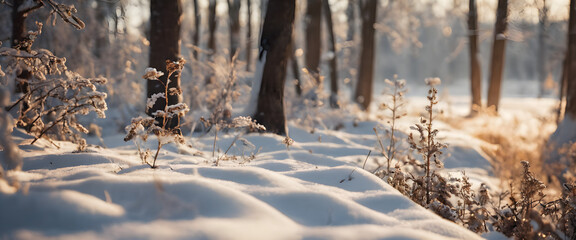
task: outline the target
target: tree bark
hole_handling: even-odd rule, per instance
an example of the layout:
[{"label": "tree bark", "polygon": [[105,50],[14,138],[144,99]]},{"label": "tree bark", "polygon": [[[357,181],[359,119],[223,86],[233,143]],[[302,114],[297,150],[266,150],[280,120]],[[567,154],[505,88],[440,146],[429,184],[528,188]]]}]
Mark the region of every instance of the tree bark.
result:
[{"label": "tree bark", "polygon": [[331,53],[331,58],[329,59],[330,75],[330,85],[331,93],[329,101],[332,108],[339,108],[338,95],[338,86],[337,57],[336,42],[334,34],[333,25],[332,15],[330,6],[329,1],[325,0],[322,2],[323,10],[326,22],[326,26],[328,34],[328,48]]},{"label": "tree bark", "polygon": [[229,30],[230,44],[230,50],[229,54],[231,61],[236,53],[237,54],[240,38],[240,16],[241,0],[227,0],[228,4],[229,18],[229,24],[230,32]]},{"label": "tree bark", "polygon": [[373,74],[374,62],[374,48],[375,42],[374,25],[376,18],[377,0],[364,0],[361,9],[364,14],[362,16],[362,28],[360,61],[357,86],[355,93],[355,99],[360,105],[363,110],[368,110],[372,99]]},{"label": "tree bark", "polygon": [[487,104],[488,108],[493,107],[496,112],[498,111],[499,104],[501,93],[501,89],[505,60],[505,50],[506,38],[505,34],[507,26],[508,4],[508,0],[498,0],[498,5],[497,10],[495,27],[494,31],[492,57],[491,61],[490,76]]},{"label": "tree bark", "polygon": [[269,132],[285,136],[287,132],[283,98],[287,66],[287,62],[290,57],[290,49],[291,39],[295,14],[295,0],[270,0],[267,9],[262,31],[260,44],[261,52],[259,58],[260,61],[264,62],[264,66],[258,98],[256,111],[254,117],[257,122],[265,126]]},{"label": "tree bark", "polygon": [[476,115],[479,109],[482,105],[481,98],[481,93],[482,89],[481,84],[481,67],[478,54],[479,50],[478,43],[478,16],[476,4],[476,0],[469,0],[469,11],[468,22],[469,36],[470,58],[470,71],[471,91],[472,95],[471,108],[471,116]]},{"label": "tree bark", "polygon": [[307,7],[305,19],[305,66],[310,74],[315,80],[317,85],[320,85],[319,69],[321,54],[321,25],[322,3],[323,0],[307,0]]},{"label": "tree bark", "polygon": [[[166,92],[164,86],[167,82],[166,61],[177,61],[180,57],[180,33],[182,9],[180,0],[151,0],[150,7],[150,43],[149,66],[165,73],[158,81],[147,80],[147,97],[150,98],[153,94]],[[166,99],[159,98],[152,108],[147,109],[147,114],[150,115],[158,110],[164,110],[166,103]],[[167,88],[173,88],[180,89],[180,73],[176,72],[171,77]],[[178,104],[181,100],[180,94],[166,96],[169,105]],[[169,129],[176,127],[178,123],[178,119],[174,119],[163,127]]]}]

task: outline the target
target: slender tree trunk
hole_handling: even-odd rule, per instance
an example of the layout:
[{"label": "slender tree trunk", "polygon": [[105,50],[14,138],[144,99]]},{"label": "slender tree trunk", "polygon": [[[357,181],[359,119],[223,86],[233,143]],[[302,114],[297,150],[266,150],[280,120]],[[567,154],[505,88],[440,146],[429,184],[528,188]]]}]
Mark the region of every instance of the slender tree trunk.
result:
[{"label": "slender tree trunk", "polygon": [[93,50],[93,54],[98,58],[102,57],[102,52],[108,47],[109,43],[108,37],[109,31],[109,23],[107,19],[110,12],[110,4],[105,2],[97,2],[96,13],[96,20],[99,26],[96,26],[97,32],[94,38],[95,46]]},{"label": "slender tree trunk", "polygon": [[302,96],[303,89],[302,88],[302,83],[300,71],[300,67],[299,65],[297,56],[295,55],[296,43],[295,39],[295,35],[293,33],[292,38],[291,49],[290,53],[291,69],[295,81],[294,85],[297,96]]},{"label": "slender tree trunk", "polygon": [[356,32],[356,22],[354,6],[354,1],[356,0],[348,0],[348,4],[346,10],[346,14],[348,25],[346,39],[348,41],[354,41]]},{"label": "slender tree trunk", "polygon": [[[198,5],[198,0],[193,0],[194,14],[194,21],[195,27],[192,38],[193,44],[196,47],[198,47],[200,42],[201,22],[201,12]],[[194,49],[193,54],[193,55],[196,60],[198,60],[198,51]]]},{"label": "slender tree trunk", "polygon": [[567,85],[568,57],[568,50],[565,55],[565,57],[563,61],[563,67],[560,79],[560,87],[558,97],[559,95],[559,106],[558,106],[556,119],[557,125],[563,119],[564,115],[566,101],[567,89]]},{"label": "slender tree trunk", "polygon": [[375,41],[374,26],[376,18],[377,0],[364,0],[362,6],[362,30],[360,64],[358,68],[358,80],[355,95],[355,99],[360,105],[363,110],[368,110],[372,99],[373,74],[374,62]]},{"label": "slender tree trunk", "polygon": [[548,8],[546,0],[542,0],[543,7],[539,10],[539,25],[538,46],[539,44],[537,62],[538,68],[539,90],[538,98],[542,97],[545,93],[545,83],[548,73],[547,60],[546,62],[547,53],[546,48],[547,50],[546,38],[547,34],[548,18]]},{"label": "slender tree trunk", "polygon": [[[32,47],[30,43],[27,39],[26,20],[29,13],[43,6],[43,3],[41,2],[36,5],[25,7],[23,6],[27,0],[14,0],[12,4],[12,11],[11,15],[12,19],[12,26],[11,47],[17,49],[21,51],[30,52]],[[28,93],[28,85],[27,81],[32,77],[30,72],[26,69],[23,69],[22,72],[17,75],[16,82],[15,93]],[[28,104],[24,102],[22,111],[28,110]]]},{"label": "slender tree trunk", "polygon": [[252,53],[252,23],[251,19],[252,13],[251,9],[252,5],[251,0],[246,0],[247,15],[247,19],[246,44],[246,71],[251,71]]},{"label": "slender tree trunk", "polygon": [[331,53],[331,58],[329,59],[330,75],[330,83],[331,83],[330,87],[331,91],[330,100],[330,106],[333,108],[339,108],[338,97],[338,80],[337,57],[336,42],[334,34],[333,25],[332,15],[330,6],[329,1],[325,0],[322,2],[323,10],[326,22],[326,26],[328,34],[328,42],[329,44],[328,49]]},{"label": "slender tree trunk", "polygon": [[469,0],[469,10],[468,23],[469,35],[470,57],[470,69],[471,91],[472,95],[471,108],[471,116],[478,114],[478,108],[482,106],[481,97],[481,93],[482,89],[481,84],[481,67],[478,54],[479,50],[478,43],[478,20],[477,9],[475,0]]},{"label": "slender tree trunk", "polygon": [[209,0],[208,13],[209,36],[208,43],[208,49],[212,51],[211,55],[215,53],[216,51],[216,38],[215,34],[216,34],[217,23],[216,8],[217,4],[216,0]]},{"label": "slender tree trunk", "polygon": [[508,4],[508,0],[498,0],[498,5],[497,10],[495,27],[494,31],[492,57],[491,61],[490,76],[487,104],[488,107],[493,107],[496,112],[498,111],[501,92],[502,78],[503,78],[505,59],[505,50],[506,38],[505,34],[507,26]]},{"label": "slender tree trunk", "polygon": [[[150,44],[149,67],[155,68],[166,73],[160,78],[160,81],[147,80],[147,97],[150,98],[153,94],[166,92],[164,86],[167,82],[166,61],[177,61],[180,57],[180,33],[182,9],[180,0],[151,0],[150,7]],[[160,97],[152,108],[147,109],[147,114],[150,115],[158,110],[163,110],[166,105],[166,100]],[[171,76],[168,86],[170,88],[180,89],[180,74],[176,73]],[[169,105],[178,104],[181,100],[180,94],[166,96]],[[170,129],[176,127],[179,120],[174,118],[172,122],[167,123],[167,126],[161,126]]]},{"label": "slender tree trunk", "polygon": [[240,16],[241,0],[227,0],[228,4],[229,17],[230,39],[230,52],[229,54],[231,60],[235,54],[237,54],[240,38]]},{"label": "slender tree trunk", "polygon": [[[569,21],[568,37],[567,60],[567,65],[568,69],[566,72],[567,76],[566,93],[566,101],[565,116],[569,116],[571,119],[576,121],[576,0],[571,0],[569,14],[570,14]],[[573,132],[576,132],[574,128],[569,130]]]},{"label": "slender tree trunk", "polygon": [[319,69],[321,54],[321,25],[322,3],[323,0],[307,0],[307,6],[305,20],[305,62],[305,66],[312,77],[316,80],[316,84],[319,85],[320,83],[319,73]]},{"label": "slender tree trunk", "polygon": [[263,124],[267,129],[267,131],[281,135],[286,135],[287,132],[283,98],[287,66],[287,62],[290,57],[290,47],[295,15],[295,0],[270,0],[267,9],[262,31],[260,44],[261,52],[259,57],[259,61],[264,62],[264,66],[258,98],[256,111],[254,117],[258,123]]}]

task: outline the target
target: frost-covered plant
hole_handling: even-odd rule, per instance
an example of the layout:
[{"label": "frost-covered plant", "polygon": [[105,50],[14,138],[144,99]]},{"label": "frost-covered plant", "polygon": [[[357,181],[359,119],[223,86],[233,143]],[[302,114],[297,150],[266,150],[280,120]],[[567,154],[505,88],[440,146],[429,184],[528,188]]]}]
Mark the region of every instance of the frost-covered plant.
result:
[{"label": "frost-covered plant", "polygon": [[[203,118],[201,120],[205,126],[209,126],[213,128],[215,132],[215,135],[213,147],[213,153],[212,157],[215,158],[216,146],[218,131],[225,130],[235,129],[236,130],[244,129],[250,132],[265,131],[266,129],[264,126],[258,123],[249,116],[241,116],[231,119],[229,118],[223,119],[215,123],[209,121]],[[241,139],[243,132],[238,133],[224,154],[224,157],[230,148],[234,145],[237,140],[242,140],[243,144],[246,145],[252,144],[246,140],[242,138]],[[223,159],[222,157],[218,157],[214,162],[217,167],[221,159]]]},{"label": "frost-covered plant", "polygon": [[[188,106],[184,103],[179,103],[172,105],[168,105],[168,101],[165,99],[165,105],[163,110],[158,110],[152,114],[152,116],[132,118],[131,124],[126,127],[127,134],[123,141],[128,141],[133,140],[137,147],[139,155],[142,161],[147,164],[152,168],[157,168],[156,161],[161,148],[165,145],[171,143],[184,144],[185,140],[181,134],[180,127],[180,120],[189,110]],[[181,94],[181,90],[174,88],[168,88],[168,83],[165,84],[157,78],[165,74],[153,68],[147,68],[143,78],[149,81],[159,81],[164,85],[165,92],[153,94],[147,101],[147,107],[152,108],[158,99],[162,98],[167,99],[167,96]],[[181,59],[175,62],[167,61],[166,68],[168,72],[167,80],[174,73],[182,71],[185,61]],[[150,149],[142,149],[140,141],[146,142],[149,135],[155,135],[157,139],[157,144],[156,151],[153,156]],[[176,126],[169,129],[167,123],[176,121]],[[152,164],[148,159],[152,157]]]},{"label": "frost-covered plant", "polygon": [[[107,105],[105,101],[107,94],[97,90],[97,86],[105,84],[107,80],[101,77],[95,78],[86,78],[73,71],[68,70],[66,66],[66,59],[58,57],[46,49],[31,50],[28,52],[10,48],[0,48],[0,56],[4,58],[6,64],[5,69],[8,81],[15,81],[22,89],[22,94],[17,101],[6,107],[8,112],[18,106],[17,123],[36,137],[31,143],[35,143],[40,137],[60,137],[65,140],[70,140],[76,142],[80,151],[84,150],[86,144],[80,133],[88,133],[88,129],[77,120],[77,115],[86,115],[94,111],[99,118],[105,118],[105,112]],[[29,39],[33,39],[41,33],[42,24],[37,22],[38,30],[30,33]]]},{"label": "frost-covered plant", "polygon": [[501,196],[508,196],[509,202],[502,207],[494,208],[496,220],[493,224],[497,231],[501,232],[508,237],[514,237],[518,239],[535,239],[551,234],[556,235],[551,225],[547,224],[539,212],[539,208],[544,205],[543,199],[545,196],[542,191],[547,187],[539,180],[538,180],[530,170],[530,163],[526,161],[522,161],[523,172],[520,184],[520,188],[518,193],[514,191],[513,182],[510,183],[510,190]]},{"label": "frost-covered plant", "polygon": [[425,187],[425,204],[431,204],[432,179],[434,172],[431,167],[433,161],[437,168],[442,168],[444,164],[440,161],[439,157],[442,153],[441,149],[446,148],[447,145],[437,141],[436,138],[439,131],[433,127],[434,113],[435,115],[434,106],[438,104],[436,85],[440,84],[440,78],[426,78],[426,84],[430,86],[427,98],[429,103],[426,107],[426,111],[427,115],[426,118],[421,117],[420,121],[421,122],[410,128],[418,132],[419,136],[417,141],[412,133],[409,134],[408,139],[411,148],[421,155],[422,159],[424,162],[425,178],[423,183]]},{"label": "frost-covered plant", "polygon": [[[379,109],[385,111],[389,112],[388,120],[386,121],[390,128],[386,130],[386,134],[389,140],[388,145],[384,146],[382,139],[380,137],[376,128],[374,130],[381,148],[382,154],[386,160],[386,173],[382,175],[389,175],[391,172],[391,161],[395,159],[396,154],[398,150],[397,145],[398,140],[395,134],[396,130],[396,121],[408,114],[403,109],[406,103],[404,96],[407,90],[406,87],[406,81],[402,79],[398,80],[396,75],[393,81],[385,78],[385,82],[388,88],[385,90],[385,94],[389,96],[391,102],[390,104],[384,103],[380,104]],[[383,165],[379,163],[379,167],[374,172],[378,171]]]}]

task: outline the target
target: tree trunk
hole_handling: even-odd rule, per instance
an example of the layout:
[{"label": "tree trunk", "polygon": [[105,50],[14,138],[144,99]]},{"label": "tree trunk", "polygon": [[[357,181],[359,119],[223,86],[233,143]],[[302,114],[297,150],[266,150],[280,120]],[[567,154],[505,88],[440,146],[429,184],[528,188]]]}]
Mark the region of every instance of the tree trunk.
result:
[{"label": "tree trunk", "polygon": [[566,153],[562,154],[558,152],[561,149],[566,149],[576,142],[576,55],[576,0],[571,0],[569,10],[568,37],[567,52],[564,67],[566,76],[564,77],[566,84],[566,101],[564,118],[560,121],[556,130],[550,137],[547,145],[544,149],[542,155],[546,164],[544,166],[548,168],[547,171],[553,176],[557,176],[561,182],[565,182],[564,175],[568,169],[567,165],[572,163],[561,161],[562,158],[566,158]]},{"label": "tree trunk", "polygon": [[498,0],[498,4],[496,18],[493,41],[493,47],[491,63],[487,104],[488,108],[493,107],[496,112],[498,111],[499,102],[500,100],[502,80],[504,71],[505,57],[505,48],[506,38],[505,34],[507,26],[508,4],[508,0]]},{"label": "tree trunk", "polygon": [[329,45],[328,48],[331,53],[331,58],[329,59],[330,75],[330,80],[331,86],[330,84],[331,93],[329,102],[332,108],[339,108],[338,97],[338,90],[337,53],[333,25],[332,15],[329,2],[326,0],[324,0],[322,4],[325,18],[326,22],[326,26],[328,34],[328,41]]},{"label": "tree trunk", "polygon": [[111,9],[116,9],[109,6],[112,4],[105,2],[96,2],[97,6],[95,10],[96,12],[96,20],[99,26],[96,27],[97,31],[94,37],[94,41],[95,47],[94,45],[93,53],[97,58],[101,58],[103,52],[109,45],[109,41],[108,37],[109,31],[109,26],[108,17],[111,12]]},{"label": "tree trunk", "polygon": [[302,88],[302,83],[300,71],[300,68],[297,57],[295,54],[296,44],[294,33],[292,37],[290,56],[291,66],[292,73],[295,80],[295,81],[294,85],[297,96],[302,96],[303,89]]},{"label": "tree trunk", "polygon": [[355,99],[360,105],[363,110],[368,110],[371,102],[372,96],[373,75],[375,43],[374,25],[376,18],[377,0],[364,0],[361,9],[364,14],[362,16],[362,28],[360,62],[358,74],[358,80],[355,95]]},{"label": "tree trunk", "polygon": [[208,13],[209,36],[208,43],[208,49],[212,52],[210,55],[214,54],[216,51],[216,35],[215,37],[217,25],[216,8],[217,4],[216,0],[209,0]]},{"label": "tree trunk", "polygon": [[321,24],[322,4],[322,0],[307,0],[307,7],[305,19],[305,66],[312,77],[316,80],[316,84],[319,85],[320,83],[319,73],[319,69],[321,54]]},{"label": "tree trunk", "polygon": [[246,46],[246,71],[251,71],[252,53],[252,23],[251,19],[252,14],[251,7],[252,7],[251,0],[246,0],[247,15],[247,19]]},{"label": "tree trunk", "polygon": [[346,10],[346,14],[348,25],[346,39],[346,41],[354,41],[356,32],[355,33],[356,27],[356,23],[354,5],[354,1],[356,0],[348,0],[348,4]]},{"label": "tree trunk", "polygon": [[26,23],[27,13],[23,12],[18,8],[27,0],[14,0],[12,8],[12,30],[11,47],[28,52],[30,52],[30,46],[25,46],[21,44],[26,37]]},{"label": "tree trunk", "polygon": [[229,17],[230,39],[230,50],[229,54],[231,61],[236,53],[237,54],[240,38],[240,16],[241,0],[227,0],[228,4]]},{"label": "tree trunk", "polygon": [[290,47],[295,15],[295,0],[270,0],[267,9],[265,19],[263,25],[260,46],[261,50],[259,61],[264,62],[264,66],[258,98],[256,111],[254,117],[257,122],[265,126],[269,132],[285,136],[287,132],[283,98],[287,66],[287,62],[290,57]]},{"label": "tree trunk", "polygon": [[[147,80],[147,97],[150,98],[153,94],[166,92],[163,84],[167,84],[166,61],[177,61],[180,57],[180,32],[182,9],[180,0],[151,0],[150,7],[150,44],[149,67],[157,69],[166,73],[157,81]],[[149,116],[158,110],[164,110],[166,103],[166,99],[159,98],[154,106],[146,111]],[[176,72],[171,77],[167,88],[173,88],[180,89],[180,73]],[[181,100],[180,94],[166,96],[169,105],[178,104]],[[165,126],[161,126],[170,129],[176,127],[178,123],[178,119],[174,119]]]},{"label": "tree trunk", "polygon": [[[566,98],[565,117],[569,117],[574,120],[576,120],[576,4],[576,0],[570,0],[570,13],[568,35],[567,62],[567,66],[568,68],[566,72],[567,76],[566,93]],[[576,132],[574,128],[569,130],[573,132]]]},{"label": "tree trunk", "polygon": [[538,46],[539,44],[537,62],[538,68],[539,90],[538,98],[543,97],[545,93],[545,82],[548,75],[548,70],[546,58],[547,56],[547,45],[546,41],[548,22],[548,10],[547,1],[543,0],[542,3],[543,5],[541,9],[539,9],[539,25]]},{"label": "tree trunk", "polygon": [[471,91],[472,95],[471,108],[471,116],[476,115],[479,109],[482,105],[481,98],[481,67],[478,54],[479,50],[478,43],[478,17],[476,4],[476,0],[469,0],[469,6],[468,27],[469,31],[470,61],[470,69]]},{"label": "tree trunk", "polygon": [[[199,47],[200,40],[201,24],[201,12],[198,5],[198,0],[193,0],[194,14],[194,21],[195,27],[194,32],[192,38],[193,45],[196,47]],[[193,54],[193,55],[196,60],[198,60],[198,51],[194,49]]]},{"label": "tree trunk", "polygon": [[[12,11],[11,15],[12,19],[12,26],[11,47],[17,49],[21,51],[30,52],[32,46],[28,39],[26,28],[26,20],[29,13],[43,6],[42,2],[36,4],[38,5],[29,6],[26,8],[21,7],[25,4],[26,0],[15,0],[12,4]],[[17,75],[16,82],[15,93],[28,93],[28,85],[27,80],[31,78],[31,73],[27,70],[23,68],[22,72]],[[22,111],[28,109],[28,104],[24,102]]]}]

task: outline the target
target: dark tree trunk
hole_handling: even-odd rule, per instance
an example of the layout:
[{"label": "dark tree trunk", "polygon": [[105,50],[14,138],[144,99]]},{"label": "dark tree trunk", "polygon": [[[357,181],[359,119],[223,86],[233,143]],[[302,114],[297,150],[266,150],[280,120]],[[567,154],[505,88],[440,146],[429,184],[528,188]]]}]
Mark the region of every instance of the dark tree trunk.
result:
[{"label": "dark tree trunk", "polygon": [[472,99],[471,106],[471,116],[478,114],[478,109],[482,106],[481,97],[481,67],[478,54],[479,50],[478,43],[478,17],[476,4],[476,0],[469,0],[469,10],[468,23],[469,35],[470,57],[470,74]]},{"label": "dark tree trunk", "polygon": [[[149,67],[155,68],[166,73],[160,78],[160,81],[147,80],[147,97],[150,98],[153,94],[166,92],[163,84],[167,83],[166,61],[177,61],[180,57],[180,32],[182,9],[180,0],[151,0],[150,7],[150,44]],[[146,111],[149,116],[158,110],[164,110],[166,103],[165,99],[159,98],[154,106]],[[180,73],[176,72],[170,78],[170,82],[167,88],[173,88],[180,89]],[[168,99],[168,105],[178,104],[181,100],[180,94],[166,96]],[[176,127],[178,123],[178,119],[174,119],[164,127],[170,129]]]},{"label": "dark tree trunk", "polygon": [[211,55],[215,53],[216,51],[216,35],[215,37],[217,25],[216,8],[217,4],[216,0],[209,0],[208,13],[209,36],[208,43],[208,49],[212,51]]},{"label": "dark tree trunk", "polygon": [[229,17],[230,39],[230,59],[233,59],[234,55],[237,54],[240,38],[240,16],[241,0],[227,0],[228,4]]},{"label": "dark tree trunk", "polygon": [[270,0],[267,9],[265,19],[263,24],[262,33],[260,44],[261,52],[259,56],[259,61],[264,61],[264,67],[261,82],[256,111],[254,117],[258,122],[266,127],[268,132],[286,136],[287,132],[283,98],[287,64],[290,57],[290,51],[291,39],[295,14],[295,0]]},{"label": "dark tree trunk", "polygon": [[[568,39],[567,58],[567,62],[566,67],[568,68],[566,72],[567,77],[566,92],[566,99],[565,116],[569,117],[574,120],[576,120],[576,0],[570,0],[569,20]],[[568,131],[576,131],[575,129],[571,129]]]},{"label": "dark tree trunk", "polygon": [[[195,47],[199,47],[200,40],[201,24],[201,12],[198,5],[198,0],[193,0],[194,14],[194,21],[195,27],[192,38],[193,44]],[[196,60],[198,60],[198,51],[194,49],[193,54],[193,55]]]},{"label": "dark tree trunk", "polygon": [[[12,7],[12,11],[11,15],[12,19],[12,26],[11,47],[23,51],[30,52],[32,47],[31,43],[28,39],[26,27],[26,20],[29,13],[43,6],[43,3],[41,2],[36,5],[25,8],[21,7],[27,0],[14,0]],[[31,74],[27,69],[23,69],[21,73],[17,75],[16,79],[16,83],[15,92],[20,93],[28,93],[28,85],[27,81],[31,78]],[[23,105],[23,110],[28,109],[28,105],[25,102]]]},{"label": "dark tree trunk", "polygon": [[11,46],[20,50],[30,52],[30,46],[25,46],[21,44],[26,37],[26,23],[27,13],[23,12],[19,10],[20,6],[27,0],[14,0],[12,8],[12,31]]},{"label": "dark tree trunk", "polygon": [[336,46],[335,42],[336,42],[333,29],[333,23],[331,10],[329,2],[326,0],[324,0],[322,4],[323,4],[323,8],[324,14],[326,21],[326,26],[328,34],[328,44],[329,42],[328,51],[332,52],[331,57],[329,60],[330,74],[330,87],[331,91],[330,100],[330,106],[333,108],[339,108],[338,97],[338,90],[337,53]]},{"label": "dark tree trunk", "polygon": [[545,82],[548,75],[548,70],[546,58],[547,58],[547,43],[546,43],[548,23],[548,10],[547,1],[543,0],[542,3],[543,5],[541,9],[539,9],[539,25],[538,46],[539,44],[537,62],[538,68],[539,90],[538,98],[543,97],[545,93]]},{"label": "dark tree trunk", "polygon": [[508,0],[498,0],[498,4],[496,18],[493,41],[493,46],[491,62],[489,85],[487,104],[488,108],[493,107],[496,112],[498,111],[499,102],[500,100],[502,80],[504,71],[505,57],[505,50],[506,38],[505,34],[507,26],[508,4]]},{"label": "dark tree trunk", "polygon": [[362,19],[362,28],[360,62],[358,74],[358,80],[355,95],[355,99],[360,105],[363,110],[368,110],[372,97],[373,76],[374,60],[374,48],[375,42],[374,25],[376,18],[377,0],[364,0],[362,6],[361,12],[363,12]]},{"label": "dark tree trunk", "polygon": [[305,20],[305,66],[312,77],[316,80],[316,84],[319,85],[320,81],[319,74],[319,69],[321,54],[321,24],[322,4],[322,0],[307,0],[307,6]]},{"label": "dark tree trunk", "polygon": [[252,23],[251,19],[252,13],[251,9],[252,5],[251,0],[246,0],[247,17],[247,21],[246,42],[246,71],[251,71],[252,53]]}]

